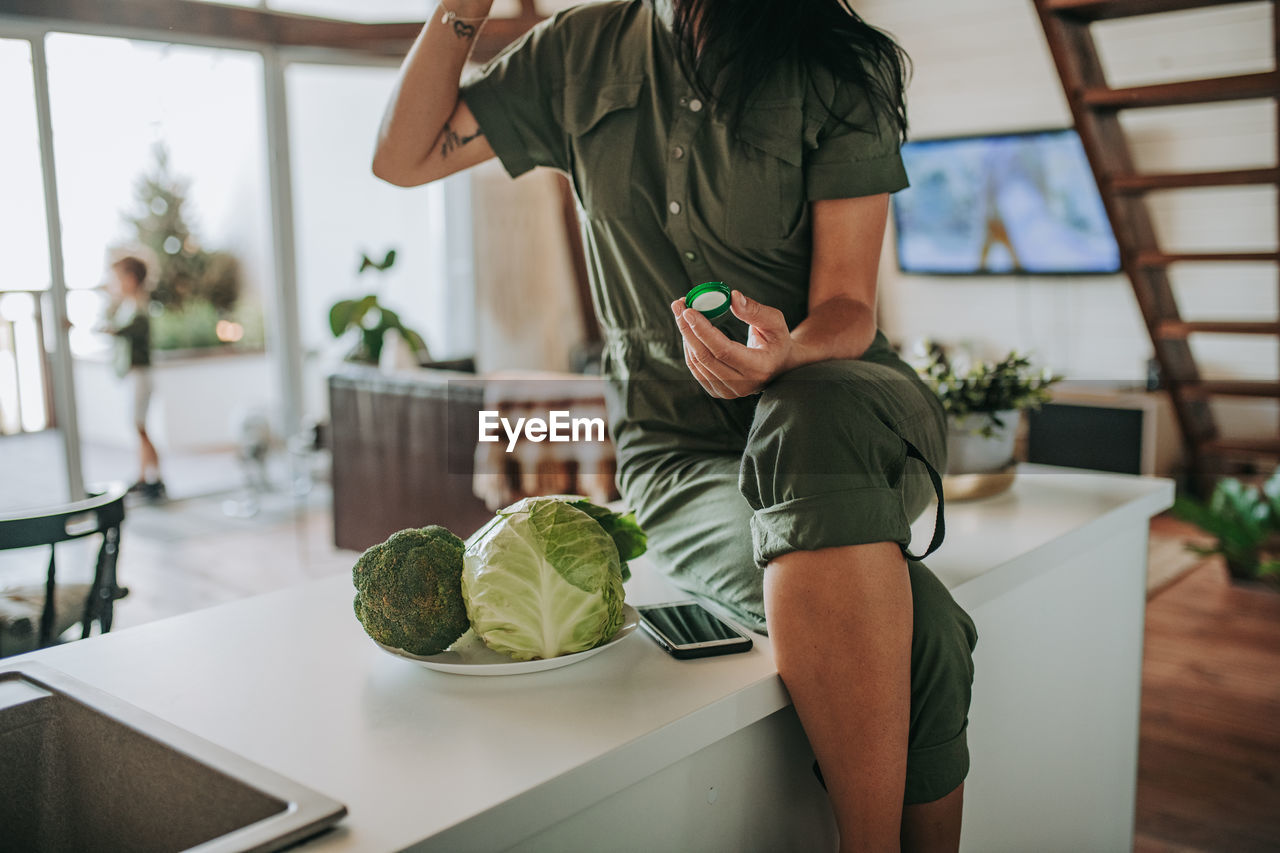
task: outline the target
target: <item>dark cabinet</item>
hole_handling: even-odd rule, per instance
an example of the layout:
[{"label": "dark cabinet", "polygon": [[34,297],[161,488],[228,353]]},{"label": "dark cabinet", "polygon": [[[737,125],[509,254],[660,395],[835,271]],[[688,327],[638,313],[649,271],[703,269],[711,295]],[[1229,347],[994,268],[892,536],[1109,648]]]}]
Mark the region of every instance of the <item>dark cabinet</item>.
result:
[{"label": "dark cabinet", "polygon": [[337,547],[359,551],[384,540],[397,530],[439,523],[464,539],[493,515],[472,490],[477,417],[483,401],[482,383],[474,374],[453,370],[425,369],[388,373],[371,366],[345,365],[329,378],[331,420],[334,538]]}]

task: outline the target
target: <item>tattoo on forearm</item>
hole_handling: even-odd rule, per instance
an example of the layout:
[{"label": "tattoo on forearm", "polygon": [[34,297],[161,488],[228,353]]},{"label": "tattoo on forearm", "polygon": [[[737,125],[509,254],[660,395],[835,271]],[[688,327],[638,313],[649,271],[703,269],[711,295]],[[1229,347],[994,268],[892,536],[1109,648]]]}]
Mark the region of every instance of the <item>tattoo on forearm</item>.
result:
[{"label": "tattoo on forearm", "polygon": [[442,133],[443,141],[441,147],[441,156],[446,158],[470,142],[482,136],[482,131],[478,128],[471,136],[462,136],[452,129],[450,124],[446,121]]},{"label": "tattoo on forearm", "polygon": [[475,25],[469,24],[456,19],[452,21],[452,28],[454,33],[457,38],[465,40],[470,39],[475,36],[477,29]]}]

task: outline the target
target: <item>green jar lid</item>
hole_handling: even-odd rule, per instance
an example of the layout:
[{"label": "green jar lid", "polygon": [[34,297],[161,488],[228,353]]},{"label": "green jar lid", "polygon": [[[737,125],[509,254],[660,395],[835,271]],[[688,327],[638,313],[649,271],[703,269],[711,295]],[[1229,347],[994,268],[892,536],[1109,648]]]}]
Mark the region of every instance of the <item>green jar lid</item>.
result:
[{"label": "green jar lid", "polygon": [[710,320],[723,314],[730,309],[731,297],[731,290],[722,282],[706,282],[696,286],[689,291],[685,299],[686,306],[697,310]]}]

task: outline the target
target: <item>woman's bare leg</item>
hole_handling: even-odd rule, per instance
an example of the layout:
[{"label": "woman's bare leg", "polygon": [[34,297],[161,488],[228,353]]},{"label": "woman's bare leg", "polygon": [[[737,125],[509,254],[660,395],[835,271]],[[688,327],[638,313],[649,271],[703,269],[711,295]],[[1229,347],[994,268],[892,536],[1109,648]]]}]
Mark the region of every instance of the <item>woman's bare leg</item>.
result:
[{"label": "woman's bare leg", "polygon": [[913,609],[909,575],[899,546],[884,542],[789,553],[770,562],[764,577],[766,615],[777,666],[819,762],[839,827],[841,852],[898,850],[901,840],[910,708],[910,670]]},{"label": "woman's bare leg", "polygon": [[908,853],[953,853],[959,849],[963,796],[963,783],[950,793],[939,799],[931,802],[905,806],[903,816],[901,842],[902,850]]}]

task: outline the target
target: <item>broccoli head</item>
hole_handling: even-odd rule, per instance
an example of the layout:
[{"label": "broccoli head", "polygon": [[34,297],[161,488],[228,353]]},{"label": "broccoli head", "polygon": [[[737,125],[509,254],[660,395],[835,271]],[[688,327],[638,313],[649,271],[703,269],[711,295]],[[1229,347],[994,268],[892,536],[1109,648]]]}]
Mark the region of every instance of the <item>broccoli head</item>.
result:
[{"label": "broccoli head", "polygon": [[418,655],[433,655],[445,650],[468,629],[469,623],[461,588],[464,542],[447,529],[439,526],[429,526],[419,529],[407,529],[396,533],[383,543],[371,547],[359,558],[353,569],[353,582],[357,591],[354,601],[355,614],[370,637],[381,644]]}]

